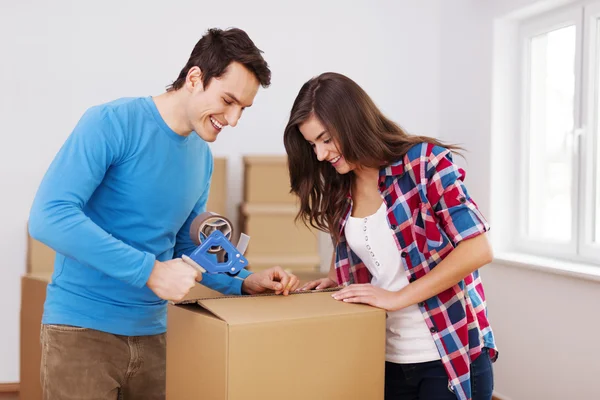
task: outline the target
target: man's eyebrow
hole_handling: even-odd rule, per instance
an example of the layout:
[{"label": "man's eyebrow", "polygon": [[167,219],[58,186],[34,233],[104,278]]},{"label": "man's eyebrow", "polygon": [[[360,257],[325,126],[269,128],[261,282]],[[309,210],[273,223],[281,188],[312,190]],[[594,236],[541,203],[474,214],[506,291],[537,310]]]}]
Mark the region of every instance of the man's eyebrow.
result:
[{"label": "man's eyebrow", "polygon": [[[228,92],[225,92],[225,95],[229,96],[236,104],[241,105],[241,102],[232,94]],[[252,105],[251,103],[250,105],[244,106],[246,108],[251,107]]]}]

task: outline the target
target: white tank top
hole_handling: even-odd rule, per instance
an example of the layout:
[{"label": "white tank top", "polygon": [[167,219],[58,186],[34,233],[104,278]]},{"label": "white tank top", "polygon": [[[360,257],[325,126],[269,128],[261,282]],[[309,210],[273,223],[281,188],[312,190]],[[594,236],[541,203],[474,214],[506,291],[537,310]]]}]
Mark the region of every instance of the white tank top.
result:
[{"label": "white tank top", "polygon": [[[361,259],[372,275],[371,283],[375,286],[392,291],[398,291],[409,284],[399,251],[388,223],[386,213],[387,209],[384,202],[374,215],[362,218],[349,217],[345,227],[345,233],[348,244],[354,253]],[[387,313],[386,328],[386,361],[402,364],[426,362],[440,359],[439,353],[431,334],[418,305],[413,305],[400,310]]]}]

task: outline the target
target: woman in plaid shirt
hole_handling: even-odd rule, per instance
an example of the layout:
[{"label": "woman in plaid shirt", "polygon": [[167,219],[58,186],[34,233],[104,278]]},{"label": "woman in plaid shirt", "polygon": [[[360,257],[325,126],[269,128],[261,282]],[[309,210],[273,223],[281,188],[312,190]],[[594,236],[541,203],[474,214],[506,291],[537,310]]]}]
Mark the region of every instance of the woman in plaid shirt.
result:
[{"label": "woman in plaid shirt", "polygon": [[353,303],[364,303],[387,310],[386,330],[385,399],[461,399],[490,400],[493,389],[492,363],[497,357],[495,341],[488,321],[485,297],[478,269],[492,260],[492,251],[485,233],[490,227],[463,185],[465,172],[453,162],[451,151],[459,148],[428,137],[410,135],[383,115],[370,98],[355,82],[340,74],[325,73],[305,83],[295,100],[284,135],[284,142],[288,156],[292,191],[302,200],[299,217],[309,224],[330,234],[336,248],[329,276],[307,284],[299,290],[321,289],[343,285],[343,289],[333,295],[338,300]]}]

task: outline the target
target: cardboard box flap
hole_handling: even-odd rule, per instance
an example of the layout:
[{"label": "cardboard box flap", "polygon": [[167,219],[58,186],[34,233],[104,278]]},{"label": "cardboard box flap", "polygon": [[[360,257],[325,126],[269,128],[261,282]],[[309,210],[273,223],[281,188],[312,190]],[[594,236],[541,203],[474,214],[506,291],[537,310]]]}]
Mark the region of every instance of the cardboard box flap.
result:
[{"label": "cardboard box flap", "polygon": [[372,312],[378,309],[365,305],[344,303],[331,298],[331,291],[324,291],[292,294],[288,296],[278,296],[274,295],[264,296],[247,296],[225,297],[210,299],[201,299],[194,301],[199,305],[230,325],[238,325],[295,320],[311,318],[353,315],[363,312]]}]

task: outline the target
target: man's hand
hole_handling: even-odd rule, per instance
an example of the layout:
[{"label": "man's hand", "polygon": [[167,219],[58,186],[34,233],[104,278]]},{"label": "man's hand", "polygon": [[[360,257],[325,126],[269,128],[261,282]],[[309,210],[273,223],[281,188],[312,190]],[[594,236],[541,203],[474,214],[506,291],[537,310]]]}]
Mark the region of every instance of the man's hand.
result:
[{"label": "man's hand", "polygon": [[178,301],[182,300],[195,285],[197,281],[202,280],[202,275],[194,268],[179,258],[163,262],[156,261],[151,274],[147,282],[147,286],[160,298],[166,300]]},{"label": "man's hand", "polygon": [[311,281],[305,284],[300,288],[296,290],[297,292],[302,291],[311,290],[313,289],[318,290],[337,287],[338,286],[337,282],[327,277],[316,280]]},{"label": "man's hand", "polygon": [[250,295],[268,292],[273,292],[278,295],[280,294],[287,295],[298,287],[299,281],[295,275],[286,273],[281,267],[277,266],[260,272],[254,273],[245,278],[242,284],[242,291]]}]

